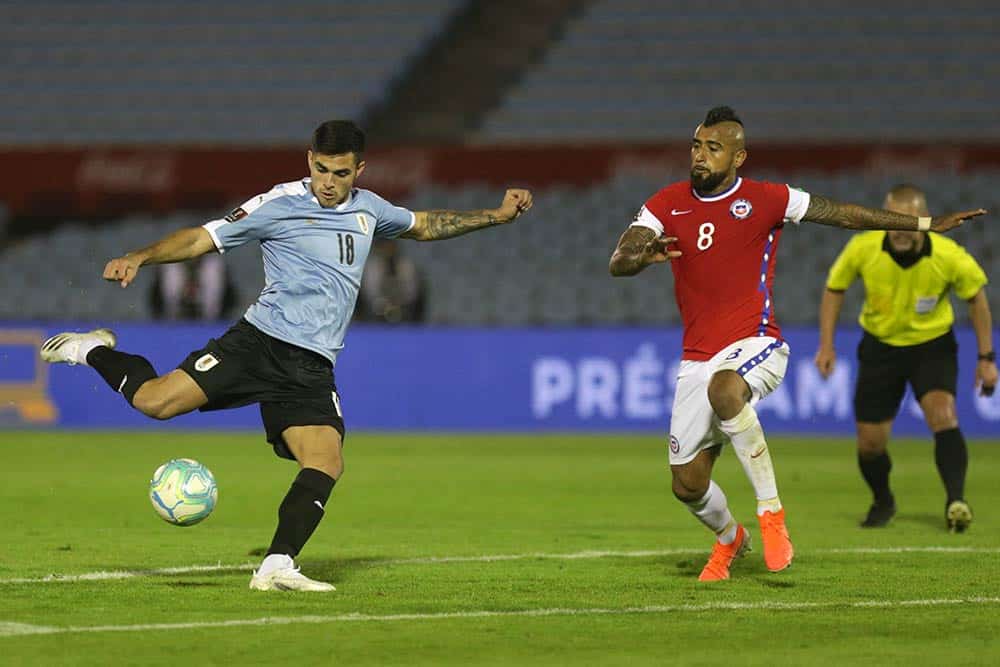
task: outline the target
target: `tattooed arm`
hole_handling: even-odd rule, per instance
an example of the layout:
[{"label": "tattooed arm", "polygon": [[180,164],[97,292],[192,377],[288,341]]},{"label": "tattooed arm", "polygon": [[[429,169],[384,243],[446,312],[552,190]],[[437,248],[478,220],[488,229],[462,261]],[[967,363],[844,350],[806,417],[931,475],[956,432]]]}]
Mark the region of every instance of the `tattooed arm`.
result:
[{"label": "tattooed arm", "polygon": [[[873,229],[914,231],[920,229],[918,217],[865,207],[853,204],[839,203],[818,195],[811,195],[809,205],[802,220],[849,229]],[[983,208],[930,218],[929,231],[944,232],[959,226],[967,220],[987,213]]]},{"label": "tattooed arm", "polygon": [[610,260],[609,269],[612,276],[630,276],[635,275],[651,264],[665,262],[681,255],[680,251],[668,250],[667,246],[678,239],[671,237],[658,237],[656,231],[647,227],[635,225],[629,227],[620,238],[617,246]]},{"label": "tattooed arm", "polygon": [[532,195],[528,190],[508,189],[499,209],[466,211],[436,210],[416,212],[414,226],[402,237],[423,241],[447,239],[486,227],[512,222],[522,213],[532,206]]}]

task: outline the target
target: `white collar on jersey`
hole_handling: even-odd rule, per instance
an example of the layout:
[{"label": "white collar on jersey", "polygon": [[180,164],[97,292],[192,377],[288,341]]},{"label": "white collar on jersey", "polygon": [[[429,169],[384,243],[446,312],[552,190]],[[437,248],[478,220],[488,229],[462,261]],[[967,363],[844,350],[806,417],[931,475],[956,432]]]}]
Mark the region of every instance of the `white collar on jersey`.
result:
[{"label": "white collar on jersey", "polygon": [[352,188],[347,197],[342,203],[333,208],[338,211],[343,211],[352,203],[355,193],[354,189]]},{"label": "white collar on jersey", "polygon": [[709,197],[704,197],[700,195],[692,188],[692,193],[695,198],[703,202],[713,202],[721,200],[733,194],[737,190],[738,190],[742,183],[742,177],[738,177],[731,187],[723,193]]}]

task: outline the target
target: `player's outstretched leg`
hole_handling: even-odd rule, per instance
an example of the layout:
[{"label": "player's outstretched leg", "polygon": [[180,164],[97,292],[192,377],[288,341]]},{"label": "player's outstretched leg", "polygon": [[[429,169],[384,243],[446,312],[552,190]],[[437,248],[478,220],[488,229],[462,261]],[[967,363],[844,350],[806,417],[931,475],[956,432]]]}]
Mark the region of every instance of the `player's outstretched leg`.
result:
[{"label": "player's outstretched leg", "polygon": [[700,452],[696,458],[687,464],[672,466],[674,495],[686,505],[691,513],[716,534],[717,539],[709,559],[699,576],[699,581],[716,581],[729,579],[731,563],[751,550],[750,537],[744,527],[736,522],[729,509],[727,499],[721,488],[710,478],[712,463],[718,452],[718,447]]},{"label": "player's outstretched leg", "polygon": [[107,329],[97,329],[86,333],[64,332],[51,337],[40,347],[40,358],[49,363],[66,363],[72,365],[85,365],[93,367],[113,390],[123,395],[130,405],[147,415],[156,419],[165,419],[194,410],[207,402],[207,398],[199,386],[184,371],[176,370],[159,378],[154,368],[144,357],[115,350],[116,340],[115,334]]},{"label": "player's outstretched leg", "polygon": [[146,358],[114,350],[117,341],[114,333],[108,329],[96,329],[86,333],[64,332],[51,337],[42,344],[40,351],[41,358],[50,363],[66,363],[70,365],[84,365],[93,367],[104,379],[113,390],[123,395],[129,403],[133,404],[134,395],[145,382],[158,376]]},{"label": "player's outstretched leg", "polygon": [[785,513],[779,498],[773,466],[766,440],[755,410],[748,402],[750,395],[749,387],[741,376],[734,371],[724,370],[715,374],[709,386],[709,400],[720,421],[720,428],[731,440],[733,448],[753,487],[757,501],[757,515],[761,530],[765,563],[768,569],[774,573],[783,570],[791,565],[795,553],[785,524]]},{"label": "player's outstretched leg", "polygon": [[343,470],[341,451],[342,441],[339,433],[331,426],[295,426],[285,430],[282,435],[288,447],[299,463],[301,468],[279,508],[277,528],[266,556],[260,567],[252,574],[250,589],[264,591],[268,590],[325,592],[336,590],[333,585],[308,578],[295,567],[294,560],[315,530],[325,514],[325,508],[336,482]]}]

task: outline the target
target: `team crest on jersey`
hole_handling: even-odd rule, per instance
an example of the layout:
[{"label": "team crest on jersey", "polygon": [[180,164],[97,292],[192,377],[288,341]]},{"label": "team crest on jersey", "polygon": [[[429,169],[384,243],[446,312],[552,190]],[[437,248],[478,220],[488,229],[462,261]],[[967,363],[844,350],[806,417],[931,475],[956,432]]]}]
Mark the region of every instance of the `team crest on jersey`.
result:
[{"label": "team crest on jersey", "polygon": [[226,221],[232,223],[244,218],[248,215],[246,211],[241,207],[238,207],[224,217]]},{"label": "team crest on jersey", "polygon": [[194,367],[197,372],[206,372],[220,363],[218,358],[210,353],[206,353],[199,358],[195,363]]},{"label": "team crest on jersey", "polygon": [[733,202],[730,208],[730,212],[733,217],[738,220],[743,220],[750,216],[752,212],[752,204],[746,199],[741,198]]},{"label": "team crest on jersey", "polygon": [[367,234],[369,230],[369,223],[366,215],[362,213],[359,213],[355,215],[362,233]]},{"label": "team crest on jersey", "polygon": [[679,442],[675,436],[671,435],[669,445],[670,451],[675,454],[679,453],[680,449],[680,445]]}]

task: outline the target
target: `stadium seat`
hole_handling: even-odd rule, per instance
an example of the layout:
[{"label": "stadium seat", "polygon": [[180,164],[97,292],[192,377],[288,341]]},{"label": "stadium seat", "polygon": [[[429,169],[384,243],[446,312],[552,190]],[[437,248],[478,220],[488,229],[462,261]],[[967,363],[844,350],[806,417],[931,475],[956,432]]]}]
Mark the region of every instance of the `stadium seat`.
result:
[{"label": "stadium seat", "polygon": [[[662,185],[652,179],[615,177],[602,184],[580,190],[560,186],[536,192],[533,210],[514,226],[489,230],[438,243],[403,243],[402,251],[416,261],[428,284],[428,319],[431,323],[465,325],[678,324],[679,318],[673,299],[672,275],[667,267],[656,267],[634,279],[611,279],[607,270],[609,256],[637,206]],[[0,252],[0,282],[18,298],[0,300],[0,319],[94,318],[109,322],[148,318],[148,282],[137,282],[139,289],[113,290],[99,278],[104,262],[128,249],[142,246],[176,228],[201,224],[215,214],[178,213],[163,217],[131,216],[101,227],[69,222],[47,236],[32,236]],[[819,299],[828,268],[852,234],[818,224],[787,225],[779,247],[775,292],[779,322],[813,325],[817,321]],[[943,171],[914,176],[912,181],[925,186],[934,211],[958,210],[974,205],[1000,211],[1000,195],[993,186],[1000,173],[955,174]],[[864,173],[804,174],[793,177],[794,184],[835,199],[877,205],[896,179]],[[427,187],[405,204],[419,210],[436,207],[471,209],[500,197],[501,192],[487,187],[471,186],[454,188]],[[225,261],[242,306],[251,303],[264,283],[259,246],[251,243],[226,254]],[[965,245],[995,281],[1000,272],[1000,226],[975,222],[959,228],[951,236]],[[855,319],[860,307],[861,289],[850,289],[842,316],[846,323]],[[1000,312],[1000,292],[990,290],[993,312]],[[959,321],[966,320],[966,307],[955,304]],[[781,181],[780,174],[761,173],[754,176]]]},{"label": "stadium seat", "polygon": [[[994,111],[1000,102],[1000,89],[987,83],[1000,79],[1000,45],[994,35],[1000,16],[1000,4],[983,0],[935,5],[900,0],[878,3],[844,2],[822,6],[764,1],[707,3],[652,2],[648,0],[597,0],[567,26],[561,40],[551,46],[542,62],[509,91],[501,105],[488,116],[477,136],[479,140],[520,143],[603,139],[651,141],[687,137],[706,109],[719,104],[732,104],[748,123],[752,139],[826,139],[830,140],[1000,138],[1000,124]],[[703,41],[706,35],[719,35],[719,15],[735,17],[725,22],[725,38]]]},{"label": "stadium seat", "polygon": [[[288,4],[262,0],[223,0],[203,4],[172,0],[99,1],[83,3],[66,0],[39,3],[17,0],[0,3],[0,42],[5,48],[0,64],[0,84],[7,93],[0,112],[0,145],[199,143],[216,144],[302,144],[304,131],[329,117],[361,118],[365,108],[381,99],[392,82],[462,4],[461,0],[380,0],[358,3],[341,0],[310,0]],[[360,34],[371,48],[354,48]]]}]

